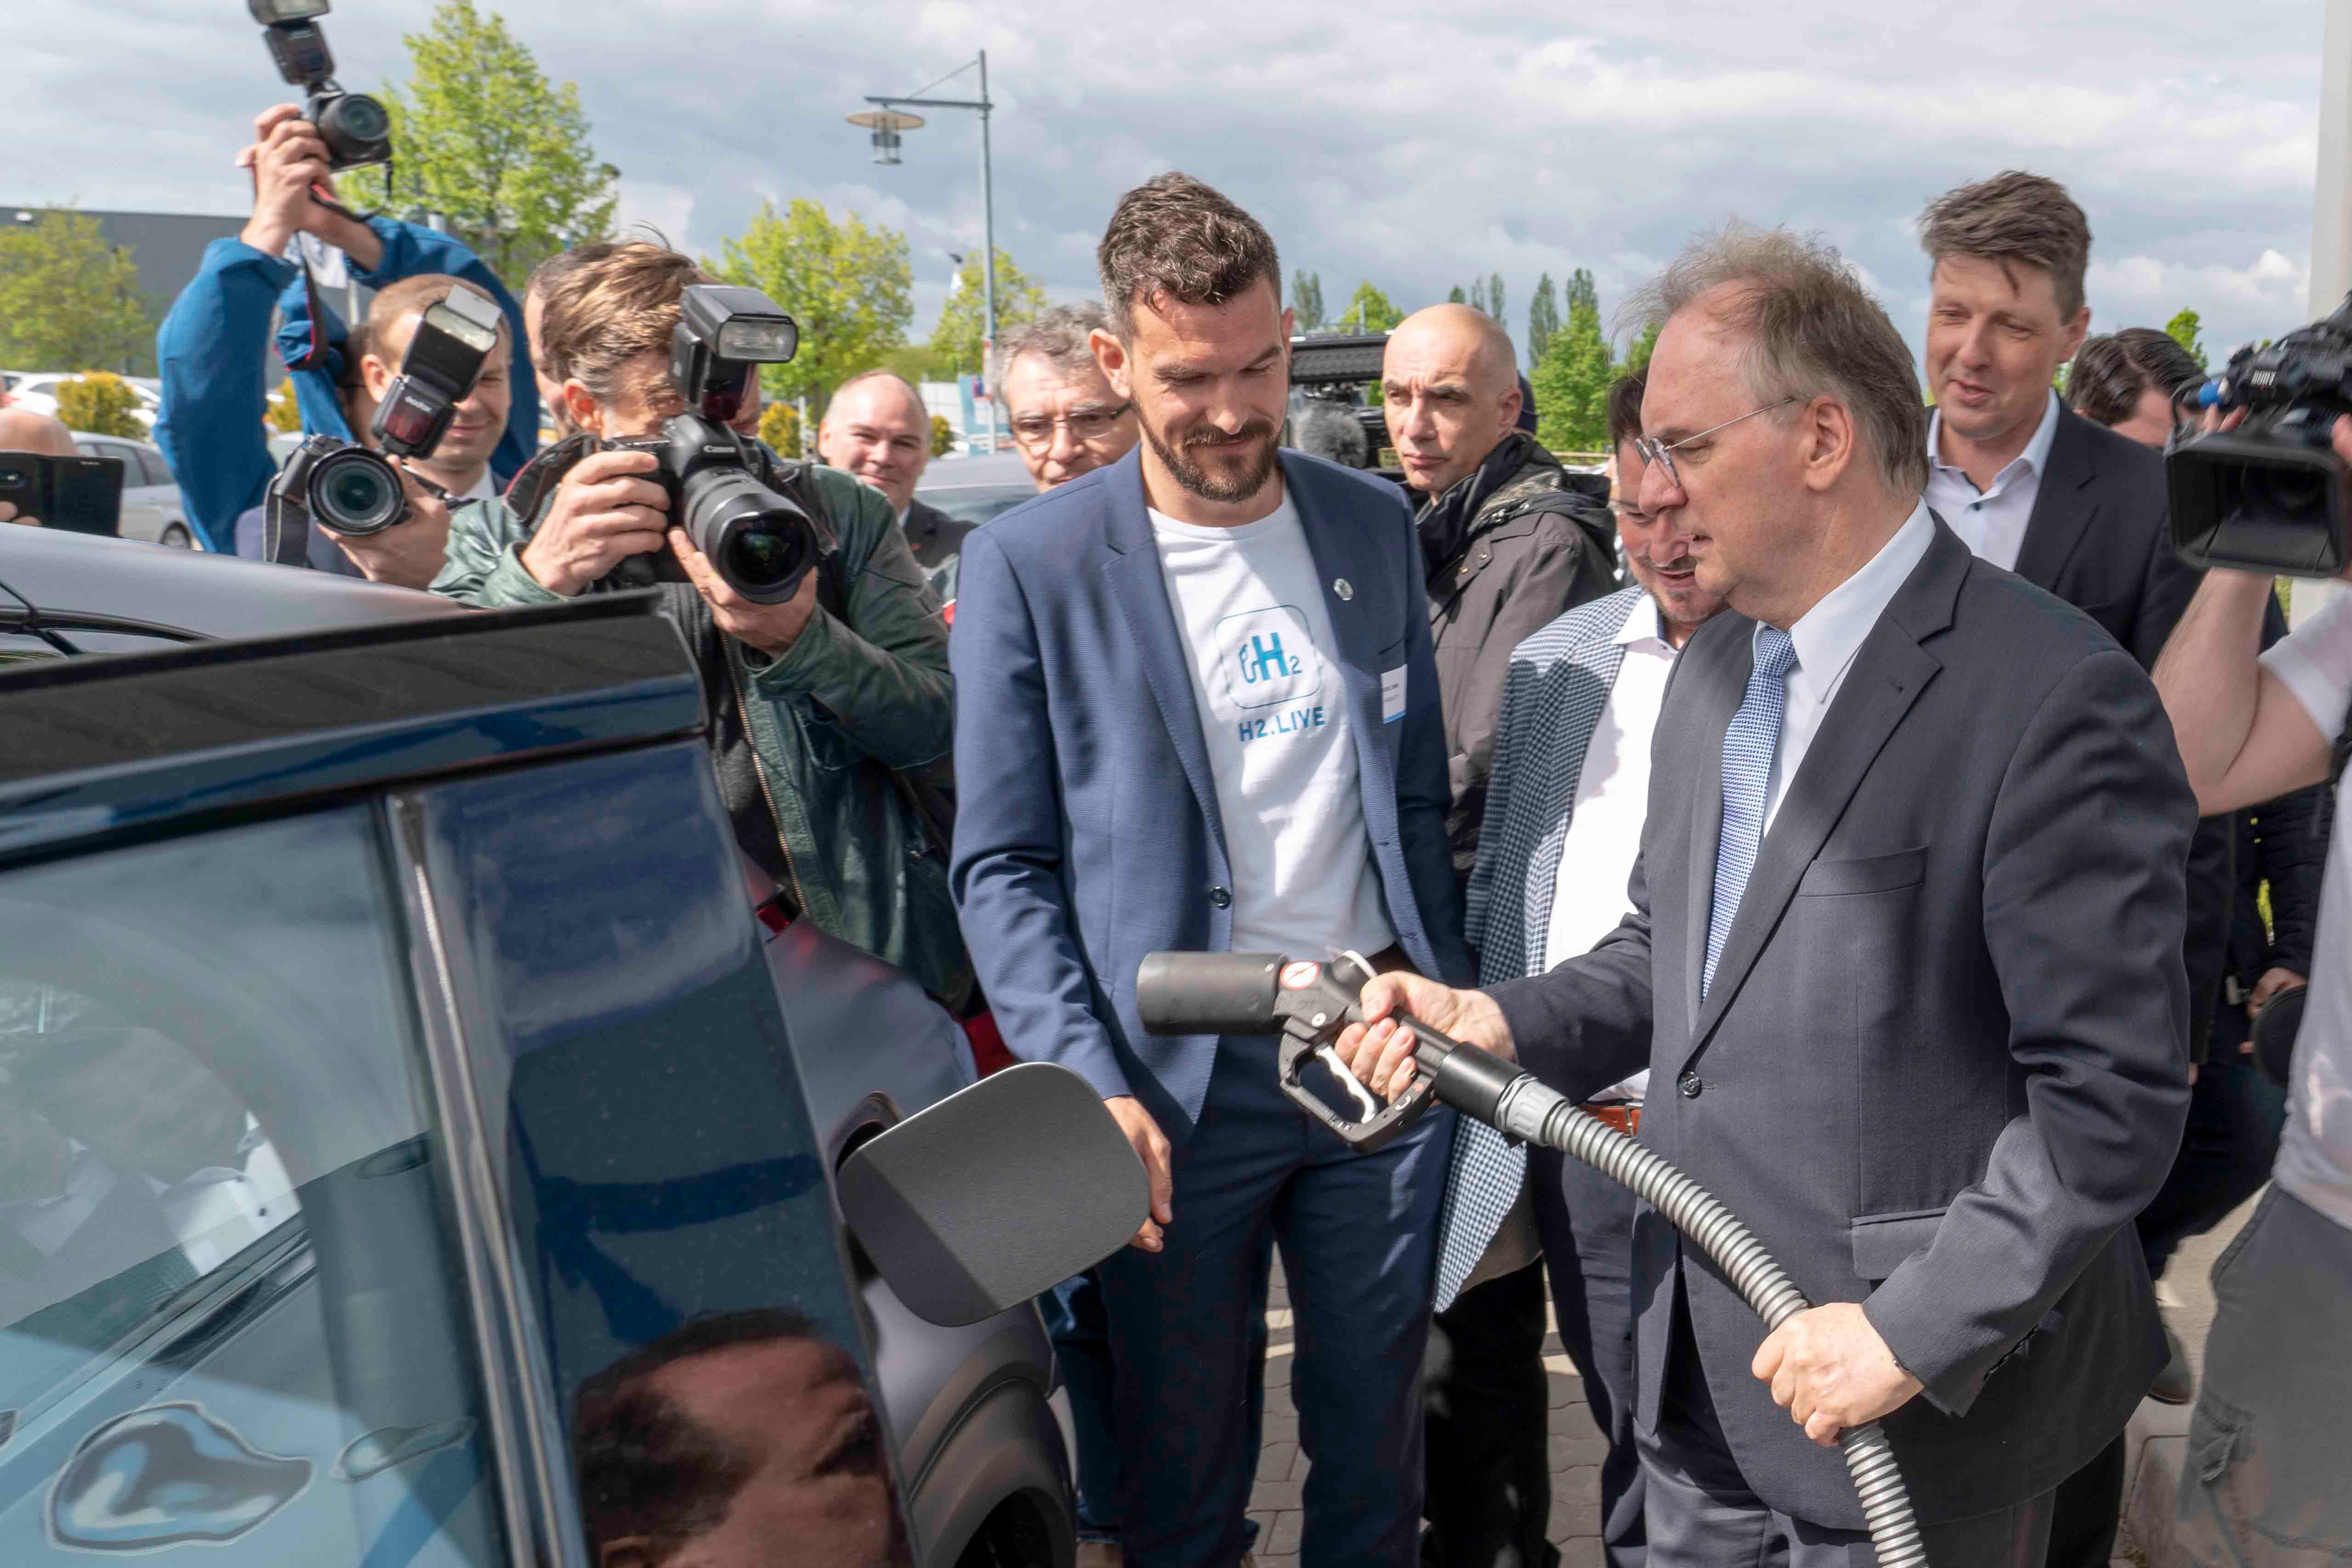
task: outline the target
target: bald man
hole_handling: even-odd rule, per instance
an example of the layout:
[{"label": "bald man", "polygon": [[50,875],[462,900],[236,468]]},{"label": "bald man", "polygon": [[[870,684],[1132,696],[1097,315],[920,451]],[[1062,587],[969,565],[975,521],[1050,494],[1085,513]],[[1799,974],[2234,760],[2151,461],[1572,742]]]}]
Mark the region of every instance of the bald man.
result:
[{"label": "bald man", "polygon": [[846,471],[883,493],[897,515],[915,559],[941,601],[953,601],[961,540],[973,527],[915,498],[914,490],[930,458],[930,421],[917,388],[895,373],[874,369],[851,378],[835,390],[820,421],[816,446],[821,461]]},{"label": "bald man", "polygon": [[[69,429],[58,419],[51,416],[19,407],[0,407],[0,452],[18,452],[67,457],[78,455]],[[0,500],[0,523],[12,522],[38,527],[43,520],[28,515],[19,515],[13,504]]]},{"label": "bald man", "polygon": [[1513,346],[1499,323],[1466,305],[1440,304],[1408,317],[1388,339],[1381,374],[1387,426],[1410,485],[1423,501],[1417,517],[1450,755],[1453,804],[1447,825],[1456,875],[1465,880],[1475,862],[1504,683],[1513,647],[1564,611],[1616,589],[1612,524],[1603,486],[1591,494],[1518,425],[1523,405]]},{"label": "bald man", "polygon": [[[1511,341],[1496,321],[1467,305],[1442,304],[1411,315],[1388,339],[1381,370],[1386,425],[1409,483],[1423,500],[1417,517],[1449,754],[1453,804],[1447,825],[1457,878],[1466,879],[1475,860],[1505,685],[1514,647],[1569,609],[1615,590],[1614,523],[1601,494],[1584,494],[1559,462],[1518,426],[1525,405]],[[1500,1227],[1487,1256],[1433,1323],[1424,1373],[1426,1508],[1434,1562],[1447,1568],[1490,1568],[1546,1562],[1549,1487],[1543,1371],[1544,1289],[1533,1217],[1522,1200]]]}]

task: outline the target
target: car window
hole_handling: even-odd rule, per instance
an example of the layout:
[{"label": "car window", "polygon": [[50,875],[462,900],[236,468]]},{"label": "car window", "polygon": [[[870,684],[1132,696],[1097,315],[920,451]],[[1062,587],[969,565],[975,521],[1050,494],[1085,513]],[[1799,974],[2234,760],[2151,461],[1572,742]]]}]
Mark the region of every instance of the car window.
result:
[{"label": "car window", "polygon": [[430,1114],[404,987],[394,919],[370,813],[356,807],[0,872],[0,1563],[61,1563],[179,1548],[221,1568],[408,1563],[477,1568],[507,1562],[458,1270],[448,1241],[446,1150]]},{"label": "car window", "polygon": [[1032,485],[1008,486],[954,487],[919,492],[922,500],[961,521],[984,523],[1029,500],[1038,493]]},{"label": "car window", "polygon": [[[145,484],[155,486],[169,486],[176,482],[161,452],[153,448],[139,447],[126,450],[126,457],[136,455],[137,468],[133,472],[143,472]],[[126,483],[143,482],[127,475]]]}]

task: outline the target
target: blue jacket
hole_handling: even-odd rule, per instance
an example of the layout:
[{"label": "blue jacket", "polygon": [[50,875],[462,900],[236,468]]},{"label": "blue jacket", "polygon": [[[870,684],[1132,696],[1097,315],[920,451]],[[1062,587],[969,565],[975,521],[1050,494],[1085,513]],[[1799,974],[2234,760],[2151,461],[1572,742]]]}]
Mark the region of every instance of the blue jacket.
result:
[{"label": "blue jacket", "polygon": [[[304,432],[353,440],[336,392],[347,328],[329,309],[314,324],[298,267],[231,237],[212,241],[197,275],[178,297],[157,333],[162,394],[154,435],[181,489],[190,516],[216,552],[233,552],[237,515],[259,504],[277,467],[268,448],[266,359],[273,307],[283,315],[278,336],[280,355],[289,365],[313,360],[313,367],[291,373]],[[484,263],[458,240],[426,228],[380,216],[367,220],[384,246],[378,268],[352,274],[362,287],[378,290],[404,278],[440,272],[457,276],[491,294],[508,315],[513,353],[509,423],[490,465],[501,488],[528,461],[538,443],[539,403],[520,305]]]},{"label": "blue jacket", "polygon": [[[1138,1095],[1173,1142],[1182,1142],[1203,1104],[1215,1053],[1213,1037],[1147,1037],[1135,1010],[1139,963],[1152,950],[1228,950],[1231,866],[1187,658],[1148,521],[1138,453],[1126,459],[1044,494],[965,538],[950,658],[958,689],[955,743],[959,800],[950,876],[969,949],[1011,1050],[1076,1069],[1103,1096]],[[1444,823],[1451,792],[1419,550],[1404,498],[1383,481],[1287,450],[1279,458],[1321,580],[1351,587],[1325,590],[1358,754],[1363,816],[1392,928],[1417,968],[1458,985],[1472,979]],[[1382,723],[1381,675],[1402,668],[1407,692],[1402,718]]]}]

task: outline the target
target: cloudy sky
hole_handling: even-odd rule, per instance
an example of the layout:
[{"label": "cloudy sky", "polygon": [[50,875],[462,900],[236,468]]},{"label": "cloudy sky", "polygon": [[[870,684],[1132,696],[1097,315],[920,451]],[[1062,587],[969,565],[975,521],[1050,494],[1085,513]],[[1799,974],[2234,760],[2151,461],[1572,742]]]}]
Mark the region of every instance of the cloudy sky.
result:
[{"label": "cloudy sky", "polygon": [[[2096,330],[2161,321],[2184,304],[2203,312],[2211,351],[2305,320],[2320,33],[2319,0],[1920,4],[1533,4],[1200,0],[1181,6],[729,0],[495,0],[552,77],[578,81],[600,154],[624,170],[624,213],[709,251],[765,200],[809,195],[907,232],[918,277],[916,333],[929,331],[956,253],[976,247],[981,228],[974,118],[948,112],[908,136],[903,167],[874,166],[864,132],[843,122],[866,93],[908,92],[986,48],[994,99],[998,244],[1063,299],[1093,292],[1092,248],[1117,195],[1156,171],[1179,167],[1217,184],[1267,222],[1289,266],[1318,270],[1333,310],[1366,278],[1407,309],[1499,270],[1516,336],[1538,273],[1591,268],[1606,310],[1693,233],[1733,216],[1821,232],[1859,265],[1915,342],[1926,289],[1911,223],[1927,197],[1966,180],[2019,165],[2063,180],[2088,211],[2095,239],[2090,289]],[[0,201],[226,214],[242,211],[248,191],[230,161],[251,114],[286,93],[238,0],[26,0],[10,7],[11,68],[0,132]],[[325,24],[352,87],[405,77],[401,34],[423,25],[430,0],[344,0]]]}]

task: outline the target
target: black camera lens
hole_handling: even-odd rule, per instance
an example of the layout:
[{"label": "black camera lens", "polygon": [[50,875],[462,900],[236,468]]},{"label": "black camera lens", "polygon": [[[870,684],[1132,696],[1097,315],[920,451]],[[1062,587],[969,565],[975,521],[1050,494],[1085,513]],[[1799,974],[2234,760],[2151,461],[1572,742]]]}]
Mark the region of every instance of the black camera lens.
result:
[{"label": "black camera lens", "polygon": [[373,142],[383,140],[390,132],[389,116],[382,103],[371,95],[349,94],[340,100],[332,111],[338,130],[356,142]]},{"label": "black camera lens", "polygon": [[319,458],[310,477],[307,500],[311,515],[323,526],[349,535],[373,534],[403,521],[407,511],[406,499],[396,472],[383,458],[364,448],[344,447]]},{"label": "black camera lens", "polygon": [[2307,468],[2264,468],[2249,466],[2242,473],[2248,500],[2256,508],[2276,513],[2290,520],[2322,519],[2327,487],[2325,473]]},{"label": "black camera lens", "polygon": [[767,590],[799,575],[805,554],[805,534],[797,528],[781,531],[756,525],[737,530],[724,542],[720,570],[733,582]]}]

